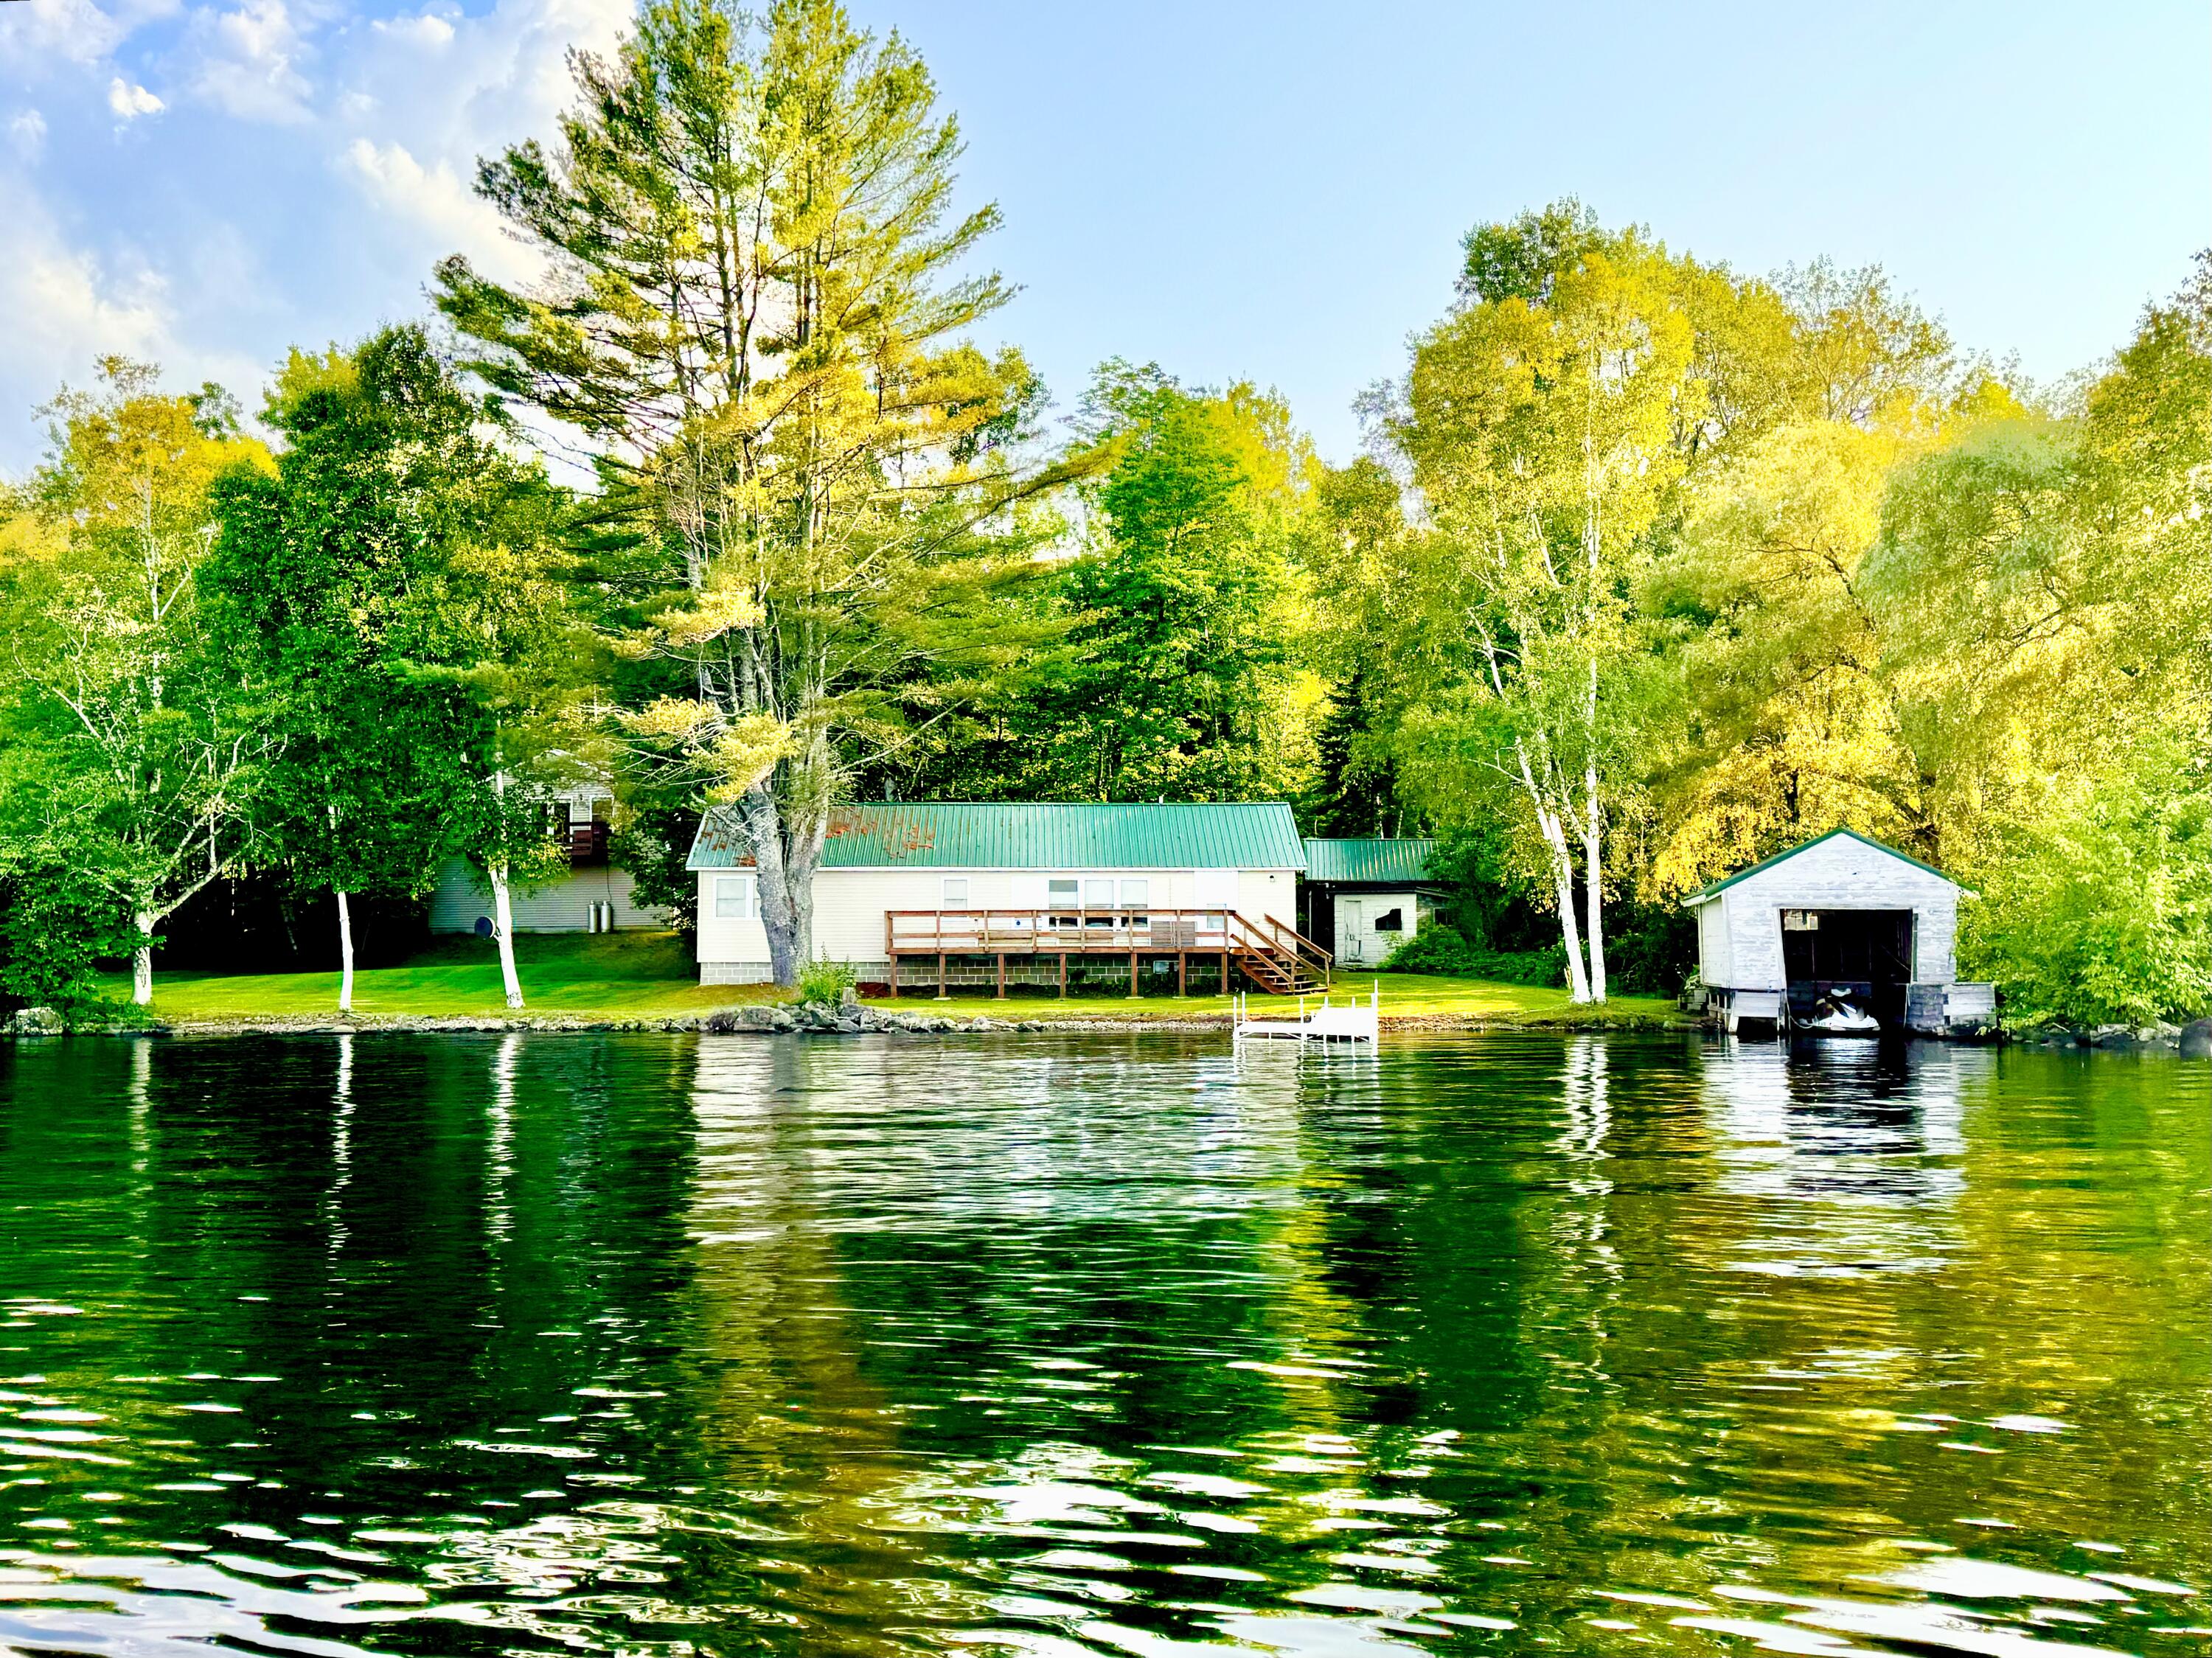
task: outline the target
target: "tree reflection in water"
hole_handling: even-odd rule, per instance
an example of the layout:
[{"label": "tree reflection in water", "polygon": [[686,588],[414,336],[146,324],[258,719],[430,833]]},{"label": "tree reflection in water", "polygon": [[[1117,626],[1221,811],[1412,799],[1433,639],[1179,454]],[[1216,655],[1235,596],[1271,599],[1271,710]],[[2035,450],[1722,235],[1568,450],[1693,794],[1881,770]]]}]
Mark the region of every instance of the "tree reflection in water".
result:
[{"label": "tree reflection in water", "polygon": [[0,1053],[0,1639],[19,1649],[354,1652],[1397,1652],[1467,1646],[1820,1650],[2188,1650],[2209,1554],[2198,1508],[2209,1376],[2193,1321],[2208,1291],[2203,1073],[2112,1058],[1844,1042],[1765,1046],[1598,1035],[1402,1040],[1357,1057],[1141,1035],[957,1042],[358,1035],[321,1042],[51,1043]]}]

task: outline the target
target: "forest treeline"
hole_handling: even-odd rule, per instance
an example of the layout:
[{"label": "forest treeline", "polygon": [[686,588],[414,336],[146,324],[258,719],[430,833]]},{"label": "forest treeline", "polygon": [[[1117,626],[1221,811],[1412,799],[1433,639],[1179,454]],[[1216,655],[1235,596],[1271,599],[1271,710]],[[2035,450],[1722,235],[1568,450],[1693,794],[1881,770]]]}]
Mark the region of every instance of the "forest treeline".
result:
[{"label": "forest treeline", "polygon": [[176,388],[120,357],[50,404],[47,457],[0,499],[0,993],[63,1005],[92,996],[100,963],[130,958],[145,1001],[156,946],[226,890],[331,903],[349,974],[352,904],[422,898],[448,857],[471,860],[503,923],[509,898],[566,867],[546,804],[585,779],[614,785],[617,853],[647,899],[686,910],[683,855],[701,811],[727,811],[752,844],[778,979],[811,958],[811,883],[832,811],[848,799],[1291,799],[1310,833],[1437,835],[1465,893],[1432,960],[1552,944],[1578,1000],[1680,970],[1680,897],[1708,879],[1840,823],[1892,842],[1968,885],[1961,969],[2002,985],[2013,1017],[2147,1021],[2212,1009],[2212,270],[2204,262],[2099,366],[2042,388],[1960,347],[1880,270],[1812,263],[1753,277],[1563,202],[1470,232],[1457,290],[1364,402],[1367,453],[1341,469],[1322,464],[1279,395],[1109,361],[1061,416],[1019,351],[978,343],[1012,290],[983,258],[997,212],[955,205],[959,131],[908,46],[860,33],[829,0],[781,0],[757,21],[716,0],[653,0],[618,54],[574,58],[575,100],[556,131],[483,161],[477,184],[541,274],[509,286],[455,255],[432,275],[433,315],[279,365],[252,417],[222,387]]}]

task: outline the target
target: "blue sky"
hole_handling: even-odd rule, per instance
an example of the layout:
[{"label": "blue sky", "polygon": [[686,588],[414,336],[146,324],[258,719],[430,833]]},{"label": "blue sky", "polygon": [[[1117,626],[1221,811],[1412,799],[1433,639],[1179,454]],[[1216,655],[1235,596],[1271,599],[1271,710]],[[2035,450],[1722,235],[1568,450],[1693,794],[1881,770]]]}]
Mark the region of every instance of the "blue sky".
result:
[{"label": "blue sky", "polygon": [[[1464,229],[1569,192],[1701,256],[1758,271],[1819,255],[1883,264],[1961,338],[2049,379],[2094,361],[2124,339],[2142,302],[2179,285],[2191,251],[2212,239],[2212,9],[2199,3],[1653,7],[1636,5],[1063,3],[853,0],[866,27],[901,28],[922,51],[967,131],[969,197],[997,199],[1008,220],[992,258],[1024,291],[994,330],[1026,348],[1065,404],[1103,356],[1152,359],[1196,383],[1247,378],[1279,388],[1332,459],[1356,451],[1358,390],[1402,366],[1406,339],[1445,307]],[[27,465],[40,443],[32,409],[106,349],[160,360],[179,382],[224,380],[248,403],[287,345],[351,339],[383,321],[419,314],[431,261],[455,247],[495,264],[517,257],[466,186],[475,155],[549,127],[566,94],[565,47],[611,44],[629,15],[625,0],[10,0],[0,5],[0,472]]]}]

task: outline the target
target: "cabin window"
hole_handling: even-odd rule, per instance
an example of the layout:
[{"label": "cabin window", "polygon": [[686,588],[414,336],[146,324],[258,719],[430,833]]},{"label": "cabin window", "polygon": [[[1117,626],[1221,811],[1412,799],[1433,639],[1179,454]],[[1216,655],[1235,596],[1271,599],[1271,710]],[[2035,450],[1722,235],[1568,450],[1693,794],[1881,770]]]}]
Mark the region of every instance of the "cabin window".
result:
[{"label": "cabin window", "polygon": [[1050,921],[1054,927],[1073,927],[1078,925],[1076,912],[1079,906],[1080,881],[1073,878],[1054,878],[1047,883],[1048,902],[1052,912]]},{"label": "cabin window", "polygon": [[1148,907],[1149,881],[1146,878],[1125,879],[1121,882],[1121,902],[1123,908],[1143,909]]},{"label": "cabin window", "polygon": [[1111,909],[1115,903],[1115,881],[1110,878],[1091,878],[1085,880],[1085,907],[1093,909]]},{"label": "cabin window", "polygon": [[749,875],[717,877],[714,883],[714,914],[717,920],[750,920],[758,918],[756,897],[756,878]]},{"label": "cabin window", "polygon": [[947,909],[965,908],[969,902],[969,878],[964,877],[945,877],[941,883],[941,907]]},{"label": "cabin window", "polygon": [[1395,908],[1377,917],[1373,925],[1375,932],[1395,933],[1404,932],[1401,908]]}]

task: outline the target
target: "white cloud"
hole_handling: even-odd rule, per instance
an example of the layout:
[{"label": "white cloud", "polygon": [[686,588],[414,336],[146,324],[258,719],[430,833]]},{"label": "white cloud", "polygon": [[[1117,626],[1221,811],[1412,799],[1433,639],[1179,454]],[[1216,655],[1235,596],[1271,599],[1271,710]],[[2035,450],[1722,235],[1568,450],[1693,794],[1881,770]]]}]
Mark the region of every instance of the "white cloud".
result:
[{"label": "white cloud", "polygon": [[[166,287],[150,270],[115,272],[88,252],[69,246],[42,201],[25,188],[0,189],[0,220],[10,225],[10,257],[0,262],[0,313],[10,318],[10,326],[0,331],[0,382],[43,398],[66,377],[83,378],[95,356],[109,351],[159,359],[173,345]],[[11,407],[0,413],[9,426],[21,420],[28,410]]]},{"label": "white cloud", "polygon": [[33,64],[43,58],[56,58],[78,64],[95,64],[112,51],[126,33],[126,25],[91,0],[23,0],[0,7],[0,59],[12,66]]},{"label": "white cloud", "polygon": [[193,91],[235,119],[279,124],[301,124],[311,119],[313,88],[304,71],[313,53],[283,0],[246,0],[238,8],[222,12],[205,8],[192,13],[187,29]]},{"label": "white cloud", "polygon": [[538,261],[503,234],[498,215],[442,159],[426,167],[405,146],[395,141],[380,145],[365,137],[355,139],[343,154],[343,165],[380,209],[425,233],[425,242],[442,252],[465,252],[484,272],[502,280],[517,281],[535,274]]},{"label": "white cloud", "polygon": [[108,106],[118,118],[126,122],[140,116],[158,113],[165,107],[163,100],[143,87],[118,76],[111,80],[107,95]]},{"label": "white cloud", "polygon": [[454,26],[444,16],[431,12],[411,16],[374,20],[370,27],[379,34],[422,48],[435,51],[450,45],[455,38]]},{"label": "white cloud", "polygon": [[8,125],[9,138],[13,148],[26,160],[35,160],[43,150],[47,129],[44,116],[34,107],[20,112],[10,119]]}]

